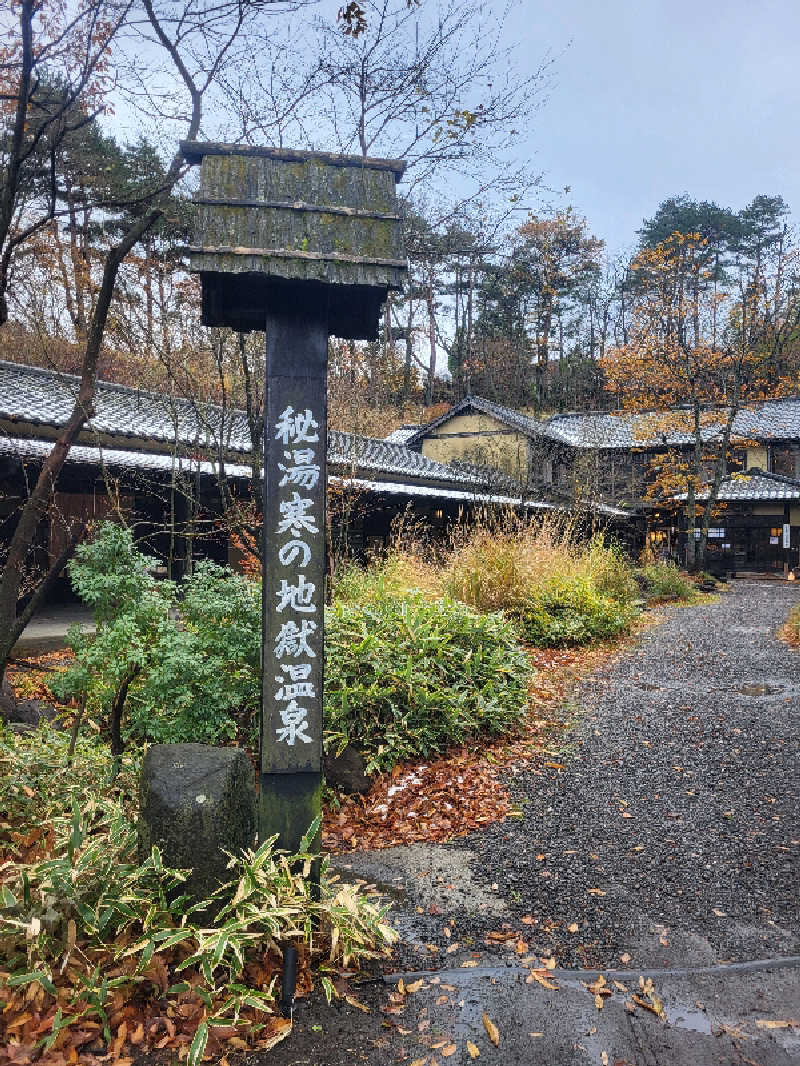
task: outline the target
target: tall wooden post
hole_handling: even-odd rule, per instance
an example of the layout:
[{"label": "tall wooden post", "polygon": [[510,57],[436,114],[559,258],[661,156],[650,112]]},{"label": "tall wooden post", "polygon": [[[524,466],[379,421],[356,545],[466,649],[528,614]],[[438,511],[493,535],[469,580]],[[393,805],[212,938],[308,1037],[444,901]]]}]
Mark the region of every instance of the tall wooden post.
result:
[{"label": "tall wooden post", "polygon": [[324,649],[325,505],[327,430],[327,336],[351,339],[377,339],[381,308],[389,291],[401,288],[406,269],[395,188],[405,168],[403,162],[269,148],[183,142],[182,151],[188,162],[202,164],[196,242],[190,249],[190,269],[200,274],[202,285],[202,320],[204,325],[266,331],[267,366],[265,428],[262,697],[259,839],[278,834],[280,847],[294,852],[320,810]]},{"label": "tall wooden post", "polygon": [[266,324],[267,373],[265,432],[263,614],[263,705],[260,759],[259,825],[262,834],[279,833],[282,845],[294,851],[320,809],[324,645],[325,507],[327,421],[327,323],[325,315],[268,314]]}]

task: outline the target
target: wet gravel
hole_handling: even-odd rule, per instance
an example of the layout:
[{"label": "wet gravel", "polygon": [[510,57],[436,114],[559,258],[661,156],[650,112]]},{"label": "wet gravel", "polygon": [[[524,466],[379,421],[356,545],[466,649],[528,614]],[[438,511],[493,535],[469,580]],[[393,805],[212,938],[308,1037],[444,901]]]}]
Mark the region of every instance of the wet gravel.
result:
[{"label": "wet gravel", "polygon": [[[529,933],[532,949],[555,952],[560,965],[612,966],[627,952],[637,965],[669,966],[800,954],[800,654],[774,638],[792,606],[800,602],[800,587],[764,582],[733,582],[714,603],[663,610],[667,621],[646,631],[635,646],[596,678],[585,681],[575,698],[581,713],[561,769],[518,774],[512,785],[524,815],[470,836],[462,844],[477,853],[471,874],[491,887],[508,905],[508,924]],[[452,936],[473,943],[501,924],[497,917],[459,914]]]}]

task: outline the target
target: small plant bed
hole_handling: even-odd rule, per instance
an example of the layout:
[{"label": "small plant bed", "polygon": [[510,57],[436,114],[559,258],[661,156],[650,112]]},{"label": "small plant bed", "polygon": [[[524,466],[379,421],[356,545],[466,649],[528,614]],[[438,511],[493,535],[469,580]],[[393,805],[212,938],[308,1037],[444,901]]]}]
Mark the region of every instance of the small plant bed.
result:
[{"label": "small plant bed", "polygon": [[[672,563],[653,563],[642,566],[637,572],[637,578],[643,589],[643,593],[648,603],[653,605],[673,603],[695,604],[702,599],[698,582]],[[702,580],[707,581],[708,575],[702,575]],[[716,588],[715,582],[712,588]]]},{"label": "small plant bed", "polygon": [[784,625],[779,632],[781,639],[794,648],[800,649],[800,605],[797,605],[790,613]]},{"label": "small plant bed", "polygon": [[138,761],[135,755],[123,755],[112,781],[108,748],[92,737],[79,737],[73,760],[67,758],[68,734],[45,726],[21,736],[0,729],[0,1001],[0,1063],[130,1063],[138,1053],[166,1049],[191,1063],[226,1049],[268,1049],[288,1034],[292,1024],[280,1016],[276,1003],[284,944],[295,944],[299,954],[298,995],[306,995],[318,979],[329,997],[362,959],[387,950],[395,939],[381,908],[356,887],[342,885],[323,868],[321,899],[315,900],[307,877],[310,855],[281,856],[271,841],[231,862],[230,880],[208,900],[193,906],[180,896],[183,873],[165,868],[156,849],[141,863],[136,853],[135,802]]},{"label": "small plant bed", "polygon": [[335,751],[354,741],[366,759],[367,771],[387,771],[412,758],[431,759],[474,738],[495,736],[514,728],[524,712],[531,665],[513,625],[498,613],[481,614],[450,598],[428,600],[421,592],[387,593],[365,603],[335,602],[326,617],[325,719],[327,749]]},{"label": "small plant bed", "polygon": [[326,806],[323,824],[323,844],[326,850],[339,853],[360,849],[378,849],[418,842],[447,842],[493,822],[519,815],[504,780],[510,767],[524,766],[536,773],[560,769],[560,747],[572,717],[563,709],[576,685],[611,661],[621,650],[620,642],[610,642],[590,648],[530,649],[533,672],[528,690],[528,712],[510,733],[481,745],[479,752],[472,748],[449,753],[433,762],[410,761],[396,765],[392,771],[378,776],[365,796],[339,798]]}]

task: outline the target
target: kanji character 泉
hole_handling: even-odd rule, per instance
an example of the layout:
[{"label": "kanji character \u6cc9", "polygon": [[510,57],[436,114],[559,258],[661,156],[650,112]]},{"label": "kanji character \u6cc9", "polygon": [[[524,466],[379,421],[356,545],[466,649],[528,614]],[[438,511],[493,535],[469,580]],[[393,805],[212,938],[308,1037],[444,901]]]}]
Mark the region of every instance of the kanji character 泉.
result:
[{"label": "kanji character \u6cc9", "polygon": [[317,625],[313,620],[303,619],[299,626],[292,620],[283,624],[275,641],[274,652],[276,658],[292,657],[297,658],[304,654],[312,658],[317,656],[308,643],[308,638],[317,630]]},{"label": "kanji character \u6cc9", "polygon": [[276,610],[281,613],[287,606],[300,613],[313,613],[316,609],[316,605],[312,602],[315,591],[315,583],[307,582],[303,574],[299,574],[297,585],[291,585],[285,579],[281,579],[281,588],[275,593],[279,600]]},{"label": "kanji character \u6cc9", "polygon": [[293,563],[297,560],[298,556],[303,555],[299,566],[304,567],[308,564],[311,557],[311,549],[308,544],[298,539],[293,539],[280,546],[278,553],[278,558],[282,565],[289,565]]},{"label": "kanji character \u6cc9", "polygon": [[312,738],[304,731],[308,728],[307,709],[298,706],[294,699],[280,713],[283,728],[277,728],[276,733],[279,742],[286,742],[292,747],[297,739],[305,743],[311,743]]},{"label": "kanji character \u6cc9", "polygon": [[284,473],[279,483],[279,487],[283,487],[289,484],[299,485],[308,490],[313,488],[317,485],[320,475],[320,467],[313,462],[315,455],[314,450],[310,448],[284,452],[284,458],[295,465],[278,464],[278,469]]},{"label": "kanji character \u6cc9", "polygon": [[290,531],[297,538],[303,530],[313,534],[319,532],[315,517],[307,512],[315,505],[313,499],[301,497],[295,490],[292,495],[291,500],[285,500],[280,503],[280,512],[284,516],[278,523],[277,533],[281,534]]},{"label": "kanji character \u6cc9", "polygon": [[318,423],[314,420],[311,410],[307,409],[303,412],[295,412],[292,406],[287,406],[280,416],[276,426],[275,440],[281,439],[284,445],[291,443],[316,443],[319,439],[318,433],[314,432],[318,429]]}]

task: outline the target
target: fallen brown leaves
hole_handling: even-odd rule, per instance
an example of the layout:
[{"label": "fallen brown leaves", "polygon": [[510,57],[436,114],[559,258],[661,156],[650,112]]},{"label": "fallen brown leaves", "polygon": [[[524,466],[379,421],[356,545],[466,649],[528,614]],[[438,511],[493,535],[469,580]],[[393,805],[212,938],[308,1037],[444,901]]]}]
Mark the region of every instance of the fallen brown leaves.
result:
[{"label": "fallen brown leaves", "polygon": [[67,667],[74,656],[70,649],[61,649],[27,658],[11,661],[7,667],[6,676],[18,700],[32,699],[52,702],[54,698],[49,688],[49,681],[55,673]]},{"label": "fallen brown leaves", "polygon": [[463,751],[429,764],[396,766],[392,774],[386,774],[377,779],[366,796],[347,798],[337,815],[328,811],[323,826],[323,847],[333,851],[382,848],[419,841],[441,842],[505,817],[511,808],[509,793],[497,783],[497,769],[483,756]]},{"label": "fallen brown leaves", "polygon": [[797,620],[793,620],[787,623],[779,629],[777,634],[779,639],[791,647],[800,650],[800,616]]},{"label": "fallen brown leaves", "polygon": [[[0,1065],[26,1066],[34,1062],[43,1066],[101,1066],[131,1066],[133,1054],[167,1049],[184,1058],[198,1025],[210,1014],[194,987],[201,977],[184,971],[179,977],[188,983],[185,991],[164,1000],[163,979],[179,959],[171,952],[166,958],[156,955],[141,984],[128,984],[109,992],[104,1007],[111,1039],[107,1041],[99,1018],[82,1016],[90,1004],[75,997],[75,989],[80,986],[81,968],[71,965],[55,975],[49,990],[36,980],[22,986],[10,986],[8,972],[0,972],[0,999],[5,1004],[0,1019]],[[227,1049],[266,1050],[288,1034],[292,1025],[278,1014],[246,1007],[238,1024],[210,1026],[206,1054],[218,1055]],[[281,966],[280,958],[265,955],[262,963],[247,975],[252,987],[264,987]],[[92,964],[99,964],[110,982],[124,971],[112,962],[112,952],[90,951]],[[298,975],[298,995],[307,995],[312,985],[307,958]],[[45,1052],[40,1045],[56,1031],[55,1039]]]},{"label": "fallen brown leaves", "polygon": [[564,765],[551,757],[557,753],[549,747],[569,724],[561,708],[579,681],[598,670],[620,652],[620,643],[575,649],[530,649],[535,672],[529,690],[529,712],[516,734],[498,740],[482,742],[479,750],[464,748],[434,761],[399,764],[392,771],[377,778],[366,796],[346,797],[338,811],[327,808],[323,825],[323,847],[334,852],[382,848],[419,842],[444,842],[510,816],[520,817],[502,780],[509,766],[525,765],[538,772],[559,772]]}]

